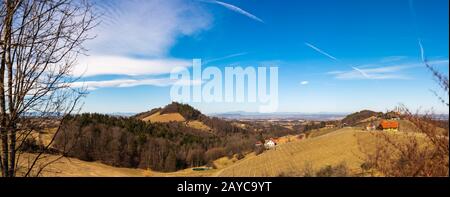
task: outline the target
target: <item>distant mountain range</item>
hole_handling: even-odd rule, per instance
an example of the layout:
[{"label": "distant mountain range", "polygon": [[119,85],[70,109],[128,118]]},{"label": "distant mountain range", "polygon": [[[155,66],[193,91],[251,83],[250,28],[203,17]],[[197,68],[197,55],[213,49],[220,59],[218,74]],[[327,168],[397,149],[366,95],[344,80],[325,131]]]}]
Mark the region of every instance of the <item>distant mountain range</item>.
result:
[{"label": "distant mountain range", "polygon": [[111,116],[126,117],[130,117],[135,115],[138,113],[126,112],[114,112],[113,113],[109,113],[107,114]]},{"label": "distant mountain range", "polygon": [[[316,120],[320,121],[325,120],[337,120],[344,119],[346,116],[354,114],[352,113],[338,113],[326,112],[312,113],[290,112],[263,113],[254,112],[236,111],[234,112],[217,113],[205,114],[209,116],[226,119],[233,120]],[[113,113],[107,114],[113,116],[125,117],[129,117],[137,115],[138,113],[117,112]],[[449,119],[449,114],[435,114],[435,119]]]},{"label": "distant mountain range", "polygon": [[[239,111],[234,112],[216,113],[206,114],[209,116],[226,119],[235,120],[273,120],[271,119],[281,120],[337,120],[343,118],[350,113],[325,113],[327,112],[319,113],[307,113],[287,112],[267,113],[249,112]],[[113,116],[125,117],[129,117],[134,116],[140,113],[114,112],[107,114]]]},{"label": "distant mountain range", "polygon": [[269,113],[247,112],[228,112],[226,113],[222,113],[208,114],[211,116],[227,119],[244,120],[336,120],[344,118],[348,113],[307,113],[285,112]]}]

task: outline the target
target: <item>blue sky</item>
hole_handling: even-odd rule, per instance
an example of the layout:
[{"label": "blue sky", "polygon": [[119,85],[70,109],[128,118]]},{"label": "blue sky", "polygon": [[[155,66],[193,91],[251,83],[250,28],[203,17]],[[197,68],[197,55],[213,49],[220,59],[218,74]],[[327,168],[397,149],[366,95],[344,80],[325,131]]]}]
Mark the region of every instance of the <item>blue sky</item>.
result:
[{"label": "blue sky", "polygon": [[[440,90],[431,75],[421,63],[420,40],[427,60],[448,76],[449,31],[448,22],[448,0],[294,0],[290,1],[262,0],[225,0],[219,1],[169,0],[98,1],[96,3],[98,11],[103,13],[102,22],[92,33],[98,37],[86,43],[89,53],[89,57],[81,57],[75,74],[85,74],[79,83],[89,87],[90,94],[86,97],[83,111],[104,113],[119,112],[139,112],[165,105],[171,101],[169,93],[171,82],[168,78],[170,70],[176,66],[191,67],[193,58],[200,58],[210,66],[222,68],[226,66],[279,66],[279,112],[351,112],[366,109],[385,111],[402,104],[414,109],[433,109],[440,113],[448,113],[448,108],[438,102],[431,90]],[[189,103],[206,113],[213,113],[235,111],[257,111],[257,103]]]}]

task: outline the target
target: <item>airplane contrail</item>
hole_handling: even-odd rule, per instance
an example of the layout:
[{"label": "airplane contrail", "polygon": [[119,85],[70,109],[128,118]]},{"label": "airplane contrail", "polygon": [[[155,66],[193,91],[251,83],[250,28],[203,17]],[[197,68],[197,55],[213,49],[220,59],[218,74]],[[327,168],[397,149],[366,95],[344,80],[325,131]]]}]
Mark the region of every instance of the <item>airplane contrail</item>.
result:
[{"label": "airplane contrail", "polygon": [[220,1],[214,0],[200,0],[201,2],[212,3],[220,5],[230,10],[245,16],[250,18],[254,20],[259,22],[264,23],[264,21],[256,16],[244,10],[243,9],[231,4]]},{"label": "airplane contrail", "polygon": [[336,61],[340,61],[340,60],[333,56],[329,54],[317,47],[309,43],[305,42],[305,45],[322,54],[323,55],[324,55]]},{"label": "airplane contrail", "polygon": [[243,52],[241,53],[237,53],[229,55],[222,57],[217,58],[208,60],[207,60],[203,63],[206,64],[213,62],[222,60],[235,57],[242,56],[248,54],[247,52]]},{"label": "airplane contrail", "polygon": [[420,50],[421,60],[424,62],[426,62],[425,54],[423,46],[421,41],[419,38],[418,42]]},{"label": "airplane contrail", "polygon": [[364,71],[358,68],[354,67],[352,67],[352,68],[362,74],[365,78],[370,79],[371,77]]},{"label": "airplane contrail", "polygon": [[424,62],[428,61],[426,59],[424,48],[418,32],[417,17],[416,10],[414,8],[414,4],[413,0],[409,0],[409,7],[413,24],[416,35],[418,37],[418,41],[420,52],[420,57],[423,62]]},{"label": "airplane contrail", "polygon": [[[309,43],[305,42],[305,46],[306,45],[316,51],[336,61],[340,61],[340,60],[324,51],[317,47]],[[355,67],[349,66],[350,67],[354,70],[360,73],[366,78],[369,79],[371,79],[371,76],[364,71],[360,69]]]}]

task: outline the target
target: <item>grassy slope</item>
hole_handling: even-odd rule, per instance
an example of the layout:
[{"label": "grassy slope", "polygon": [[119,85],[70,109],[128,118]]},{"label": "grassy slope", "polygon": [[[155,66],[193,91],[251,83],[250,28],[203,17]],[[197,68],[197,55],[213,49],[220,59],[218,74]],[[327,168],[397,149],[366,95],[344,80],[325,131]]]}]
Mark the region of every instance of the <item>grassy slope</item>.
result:
[{"label": "grassy slope", "polygon": [[[41,158],[34,169],[39,169],[39,167],[44,165],[52,161],[57,160],[53,162],[44,169],[40,175],[46,177],[134,177],[145,176],[145,170],[140,169],[120,168],[111,166],[97,162],[89,162],[78,160],[80,159],[62,157],[55,155],[43,155],[39,158]],[[35,154],[26,153],[21,156],[19,162],[19,167],[20,169],[18,173],[19,176],[24,173],[25,167],[29,165],[37,155]]]},{"label": "grassy slope", "polygon": [[[194,171],[191,169],[186,169],[170,173],[155,172],[150,170],[119,168],[110,166],[96,162],[87,162],[72,158],[63,158],[47,167],[42,176],[155,176],[162,177],[179,176],[183,177],[202,176],[277,176],[282,172],[300,171],[304,168],[305,162],[310,162],[313,168],[317,169],[327,165],[336,165],[343,161],[354,171],[358,171],[361,163],[360,154],[357,141],[362,138],[370,138],[370,134],[366,132],[362,132],[351,128],[345,128],[316,137],[302,140],[298,140],[280,145],[274,150],[267,151],[260,155],[249,154],[244,159],[238,160],[234,158],[230,159],[225,157],[214,161],[218,169],[203,171]],[[33,157],[32,153],[22,156],[22,166],[26,166],[27,157]],[[45,161],[53,160],[58,156],[48,155]]]},{"label": "grassy slope", "polygon": [[351,128],[344,128],[339,130],[317,137],[280,145],[276,149],[267,151],[259,156],[246,159],[221,171],[217,176],[248,176],[252,177],[257,176],[277,176],[282,173],[301,172],[305,167],[306,162],[312,165],[313,170],[317,170],[327,165],[336,165],[344,161],[353,173],[359,173],[362,162],[362,156],[358,143],[358,139],[364,140],[368,143],[373,136],[369,133]]},{"label": "grassy slope", "polygon": [[[328,165],[334,166],[343,162],[347,165],[353,174],[357,174],[361,172],[360,166],[362,163],[363,154],[361,150],[369,150],[373,148],[375,143],[375,136],[369,132],[363,131],[359,128],[344,128],[333,131],[329,130],[321,132],[320,135],[306,139],[296,140],[279,145],[276,149],[267,151],[257,156],[252,153],[248,155],[243,159],[239,160],[235,158],[229,159],[225,157],[215,161],[215,165],[218,169],[203,171],[194,171],[191,169],[186,169],[175,172],[168,173],[156,172],[148,170],[136,169],[118,168],[106,165],[96,162],[87,162],[76,159],[63,158],[48,167],[43,175],[46,176],[155,176],[162,177],[179,176],[184,177],[207,176],[225,176],[229,177],[236,176],[244,177],[265,176],[278,176],[281,174],[300,174],[305,168],[305,164],[311,165],[312,169],[315,171]],[[27,157],[22,157],[22,166],[26,166]],[[57,157],[51,155],[48,159],[53,159]],[[394,135],[400,135],[396,131]],[[33,154],[26,154],[29,156]]]},{"label": "grassy slope", "polygon": [[155,122],[168,122],[173,121],[180,122],[185,121],[185,119],[181,114],[177,113],[160,114],[160,111],[149,116],[142,119],[142,120],[146,121]]},{"label": "grassy slope", "polygon": [[[165,123],[173,121],[176,122],[186,122],[185,118],[179,113],[172,113],[164,114],[160,114],[160,112],[157,112],[153,114],[142,119],[144,121],[154,122],[158,122]],[[192,128],[201,130],[205,131],[209,131],[212,129],[206,125],[202,122],[197,120],[192,120],[194,121],[187,121],[187,126],[191,127]]]},{"label": "grassy slope", "polygon": [[[69,158],[65,157],[59,158],[61,156],[55,155],[43,155],[37,165],[35,169],[39,169],[39,166],[45,165],[51,161],[58,159],[57,161],[50,164],[44,169],[40,176],[49,177],[201,177],[212,176],[219,173],[222,169],[235,164],[240,161],[235,158],[237,157],[232,158],[224,157],[218,159],[213,163],[219,168],[217,169],[202,171],[195,171],[191,168],[185,169],[170,173],[158,172],[150,170],[129,168],[122,168],[110,166],[99,162],[90,162],[84,161],[74,158]],[[31,163],[36,156],[36,154],[26,153],[21,156],[19,163],[19,169],[18,175],[22,176],[26,170],[25,167]],[[250,158],[255,156],[254,154],[250,154],[246,157]]]}]

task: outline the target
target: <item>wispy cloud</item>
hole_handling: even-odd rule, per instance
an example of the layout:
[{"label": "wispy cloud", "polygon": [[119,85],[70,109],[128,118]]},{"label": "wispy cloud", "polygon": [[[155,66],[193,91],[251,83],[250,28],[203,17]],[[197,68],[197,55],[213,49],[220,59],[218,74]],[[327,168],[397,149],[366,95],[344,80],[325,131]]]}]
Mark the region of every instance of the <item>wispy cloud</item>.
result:
[{"label": "wispy cloud", "polygon": [[89,90],[95,90],[99,88],[103,88],[112,87],[120,88],[140,86],[154,86],[163,87],[173,85],[175,82],[179,85],[184,85],[188,86],[197,85],[201,84],[202,82],[198,80],[176,80],[168,78],[151,78],[149,79],[117,79],[113,80],[91,81],[81,81],[70,83],[71,87],[78,88],[83,87]]},{"label": "wispy cloud", "polygon": [[322,54],[323,55],[324,55],[333,60],[338,61],[340,60],[326,52],[319,48],[309,43],[305,42],[305,45]]},{"label": "wispy cloud", "polygon": [[302,81],[301,80],[300,85],[305,85],[309,84],[309,81]]},{"label": "wispy cloud", "polygon": [[[423,67],[423,63],[417,62],[415,63],[407,63],[389,66],[377,65],[373,65],[370,67],[366,67],[362,68],[352,67],[352,70],[342,71],[331,71],[326,74],[333,75],[337,79],[347,80],[360,79],[380,80],[389,79],[410,79],[412,78],[401,72],[409,69]],[[430,62],[431,65],[440,66],[448,66],[449,60],[436,60]]]},{"label": "wispy cloud", "polygon": [[[102,14],[101,23],[92,33],[97,35],[96,39],[89,41],[86,46],[90,51],[91,56],[81,57],[73,71],[73,75],[77,77],[89,77],[91,81],[82,81],[71,84],[76,87],[86,86],[91,90],[104,87],[129,87],[141,85],[164,86],[169,85],[174,82],[166,78],[147,78],[151,75],[165,75],[179,67],[192,67],[192,60],[179,59],[168,56],[168,52],[176,43],[178,37],[194,35],[210,28],[212,17],[208,11],[192,2],[181,0],[126,0],[110,0],[106,1],[95,0],[95,10]],[[116,75],[122,77],[110,80],[101,80],[97,77],[102,75]]]},{"label": "wispy cloud", "polygon": [[214,3],[222,6],[230,10],[245,16],[259,22],[264,23],[264,21],[256,16],[234,5],[223,2],[221,1],[214,0],[210,1],[203,1],[205,2]]},{"label": "wispy cloud", "polygon": [[149,57],[162,57],[166,56],[169,49],[175,44],[178,37],[193,35],[205,30],[209,29],[212,23],[212,15],[206,10],[192,2],[181,0],[129,0],[125,1],[121,0],[107,0],[109,1],[96,0],[96,7],[100,13],[104,13],[101,18],[102,22],[99,26],[95,28],[93,34],[97,35],[96,39],[89,42],[87,47],[91,49],[91,54],[126,55],[139,55]]},{"label": "wispy cloud", "polygon": [[87,57],[80,59],[79,63],[72,72],[76,76],[80,76],[87,77],[101,75],[126,75],[130,76],[147,75],[157,75],[170,73],[174,69],[181,67],[188,67],[192,66],[192,60],[174,59],[139,59],[126,57],[114,56],[93,56],[91,57]]},{"label": "wispy cloud", "polygon": [[354,79],[411,79],[405,75],[400,73],[400,71],[415,67],[417,67],[417,63],[413,65],[408,65],[386,66],[381,66],[369,68],[360,69],[360,68],[353,67],[351,71],[337,71],[329,72],[328,74],[334,75],[336,79],[343,79],[347,80]]},{"label": "wispy cloud", "polygon": [[337,79],[345,80],[364,79],[378,80],[389,79],[411,79],[405,75],[395,72],[407,68],[393,67],[378,67],[380,68],[363,69],[353,68],[353,70],[347,71],[335,71],[327,73],[333,75]]},{"label": "wispy cloud", "polygon": [[355,67],[352,67],[352,68],[362,74],[362,76],[364,76],[366,78],[370,79],[371,77],[372,76],[368,76],[370,75],[365,72],[365,71]]}]

